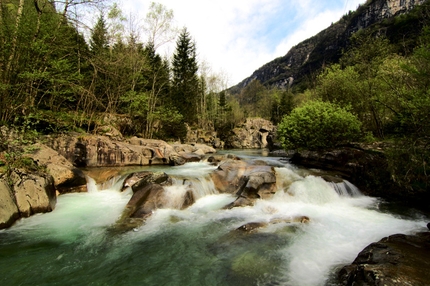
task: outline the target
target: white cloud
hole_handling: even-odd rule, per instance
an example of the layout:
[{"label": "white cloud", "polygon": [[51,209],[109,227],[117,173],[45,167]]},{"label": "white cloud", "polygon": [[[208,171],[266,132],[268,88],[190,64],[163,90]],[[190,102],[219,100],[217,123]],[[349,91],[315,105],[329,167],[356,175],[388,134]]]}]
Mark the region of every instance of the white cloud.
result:
[{"label": "white cloud", "polygon": [[[201,59],[210,64],[215,71],[224,71],[230,75],[230,85],[235,84],[251,75],[253,71],[277,57],[285,55],[291,47],[312,36],[336,21],[349,10],[355,10],[359,4],[366,0],[235,0],[157,0],[153,0],[173,10],[178,27],[186,27],[197,43],[197,51]],[[138,12],[143,19],[149,6],[149,1],[139,0],[141,1],[123,1],[122,6],[127,11]],[[175,42],[167,50],[174,51]]]}]

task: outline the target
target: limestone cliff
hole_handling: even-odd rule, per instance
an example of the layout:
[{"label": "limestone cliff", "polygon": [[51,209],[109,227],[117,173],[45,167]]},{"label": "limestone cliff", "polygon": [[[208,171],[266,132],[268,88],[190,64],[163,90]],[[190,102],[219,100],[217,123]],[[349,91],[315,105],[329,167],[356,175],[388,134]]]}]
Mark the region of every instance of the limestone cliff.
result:
[{"label": "limestone cliff", "polygon": [[307,77],[317,73],[324,66],[338,61],[342,52],[349,44],[350,37],[359,30],[364,29],[388,19],[407,13],[417,6],[427,2],[426,0],[369,0],[358,8],[355,12],[350,12],[342,17],[340,20],[316,35],[294,46],[285,56],[277,58],[258,69],[249,77],[230,89],[230,93],[239,93],[241,89],[247,86],[252,80],[256,79],[267,86],[271,86],[284,87],[298,84]]}]

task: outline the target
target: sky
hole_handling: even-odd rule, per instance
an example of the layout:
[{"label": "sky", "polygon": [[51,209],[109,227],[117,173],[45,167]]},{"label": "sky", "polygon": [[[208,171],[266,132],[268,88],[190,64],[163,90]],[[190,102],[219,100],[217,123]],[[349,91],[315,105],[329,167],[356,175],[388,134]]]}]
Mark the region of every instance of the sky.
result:
[{"label": "sky", "polygon": [[[252,75],[255,70],[278,57],[284,56],[293,46],[323,30],[339,19],[350,10],[356,10],[359,4],[363,4],[366,0],[154,0],[153,2],[160,3],[168,9],[172,9],[174,14],[174,23],[179,28],[186,27],[195,43],[199,62],[204,62],[211,67],[212,72],[227,75],[229,87]],[[148,11],[151,0],[123,0],[119,4],[125,15],[130,15],[143,19]],[[164,54],[172,53],[177,43],[173,42],[161,48]]]}]

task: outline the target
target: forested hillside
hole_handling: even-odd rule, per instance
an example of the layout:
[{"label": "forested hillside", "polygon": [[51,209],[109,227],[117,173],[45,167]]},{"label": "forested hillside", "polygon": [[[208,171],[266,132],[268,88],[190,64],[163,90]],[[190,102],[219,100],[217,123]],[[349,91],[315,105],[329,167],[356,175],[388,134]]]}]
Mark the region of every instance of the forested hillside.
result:
[{"label": "forested hillside", "polygon": [[[180,31],[174,25],[174,12],[160,4],[152,3],[146,17],[139,23],[131,16],[126,18],[117,3],[106,7],[106,1],[58,1],[40,0],[34,1],[6,0],[0,2],[0,119],[2,124],[13,125],[45,133],[79,130],[90,132],[100,125],[113,124],[125,135],[139,135],[148,138],[178,139],[184,137],[185,123],[191,126],[211,126],[225,122],[225,98],[220,98],[219,92],[227,87],[221,76],[208,72],[209,68],[198,65],[194,40],[185,27]],[[163,57],[158,52],[159,47],[170,41],[176,41],[176,49],[172,59]],[[90,27],[83,25],[84,20],[90,23],[93,18],[94,24]]]}]

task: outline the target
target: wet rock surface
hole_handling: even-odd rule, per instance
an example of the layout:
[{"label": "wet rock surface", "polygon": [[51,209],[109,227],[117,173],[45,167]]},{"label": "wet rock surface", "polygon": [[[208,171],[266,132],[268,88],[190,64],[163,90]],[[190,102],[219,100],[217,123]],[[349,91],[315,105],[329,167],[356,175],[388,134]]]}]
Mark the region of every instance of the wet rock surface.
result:
[{"label": "wet rock surface", "polygon": [[297,152],[291,157],[290,162],[296,165],[311,168],[319,169],[331,172],[342,178],[347,180],[357,186],[363,194],[375,197],[380,197],[389,200],[393,200],[414,203],[419,203],[425,198],[413,192],[406,192],[395,184],[391,179],[391,174],[388,170],[388,164],[385,156],[382,150],[374,149],[365,149],[358,147],[341,147],[336,149],[320,151],[308,151],[308,150]]},{"label": "wet rock surface", "polygon": [[8,177],[4,175],[0,177],[0,229],[9,227],[18,219],[22,217],[28,217],[33,214],[49,212],[55,209],[56,203],[56,193],[54,185],[54,181],[51,175],[43,173],[30,173],[24,170],[14,169]]},{"label": "wet rock surface", "polygon": [[420,286],[429,285],[430,277],[430,232],[424,232],[412,235],[397,234],[384,238],[378,242],[370,244],[359,254],[352,264],[344,267],[338,272],[338,279],[339,285],[385,285],[389,286],[394,285],[415,285]]},{"label": "wet rock surface", "polygon": [[276,190],[276,178],[274,168],[261,161],[257,162],[248,162],[237,158],[235,159],[228,159],[220,163],[219,167],[211,173],[211,177],[217,190],[222,193],[231,193],[237,195],[237,200],[227,207],[245,206],[253,204],[254,200],[259,198],[266,199],[272,197]]}]

